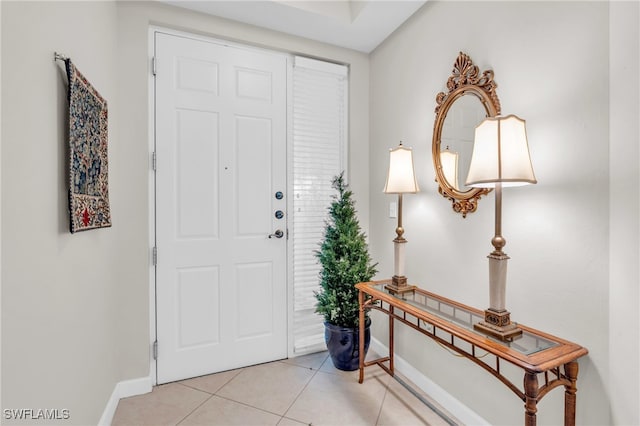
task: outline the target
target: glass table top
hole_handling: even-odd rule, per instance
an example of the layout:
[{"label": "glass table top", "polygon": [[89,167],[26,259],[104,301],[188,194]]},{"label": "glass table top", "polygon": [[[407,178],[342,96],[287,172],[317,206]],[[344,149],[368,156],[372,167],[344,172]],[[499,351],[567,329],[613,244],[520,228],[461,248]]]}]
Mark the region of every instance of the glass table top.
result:
[{"label": "glass table top", "polygon": [[433,297],[420,291],[410,292],[399,295],[390,294],[384,287],[386,283],[383,282],[369,286],[373,289],[383,292],[411,305],[423,311],[427,312],[476,334],[487,338],[495,342],[525,355],[528,355],[557,346],[559,343],[524,330],[522,335],[509,342],[502,341],[475,330],[473,324],[483,321],[483,317],[475,312],[453,304],[439,298]]}]

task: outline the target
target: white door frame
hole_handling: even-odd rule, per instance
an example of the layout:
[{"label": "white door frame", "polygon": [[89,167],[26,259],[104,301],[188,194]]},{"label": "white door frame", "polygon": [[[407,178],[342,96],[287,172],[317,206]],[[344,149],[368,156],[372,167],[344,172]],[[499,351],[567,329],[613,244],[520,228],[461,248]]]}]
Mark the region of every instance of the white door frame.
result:
[{"label": "white door frame", "polygon": [[[149,324],[150,334],[149,349],[150,369],[149,373],[152,385],[157,385],[157,362],[154,355],[154,343],[157,339],[156,284],[156,271],[153,250],[156,244],[156,208],[155,199],[156,183],[154,167],[155,135],[155,81],[153,73],[153,59],[155,55],[155,33],[158,32],[226,45],[233,47],[279,54],[289,56],[287,63],[287,90],[286,147],[287,157],[286,161],[287,167],[286,179],[287,183],[287,194],[292,194],[291,163],[291,150],[292,120],[290,119],[292,111],[291,92],[292,79],[293,55],[275,50],[264,49],[245,44],[236,43],[221,39],[199,35],[158,26],[150,26],[148,34],[148,62],[149,66],[148,81],[149,100],[148,109],[149,113],[148,122],[149,138],[148,142],[149,154],[149,188],[148,192],[149,210]],[[292,245],[287,243],[287,264],[286,268],[287,280],[287,351],[288,357],[293,357],[293,303],[292,262],[290,261],[292,254]],[[287,211],[292,213],[292,197],[287,196]]]}]

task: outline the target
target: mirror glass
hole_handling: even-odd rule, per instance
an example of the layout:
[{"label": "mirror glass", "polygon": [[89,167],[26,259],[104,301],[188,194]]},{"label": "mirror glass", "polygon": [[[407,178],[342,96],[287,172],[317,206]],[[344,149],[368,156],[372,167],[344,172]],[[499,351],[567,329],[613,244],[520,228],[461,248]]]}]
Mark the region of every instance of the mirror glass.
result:
[{"label": "mirror glass", "polygon": [[500,105],[496,92],[497,85],[493,79],[493,70],[488,70],[480,73],[478,67],[474,65],[468,55],[460,52],[446,85],[448,92],[440,92],[436,97],[435,119],[432,146],[432,157],[440,194],[451,201],[453,210],[464,217],[477,209],[478,200],[491,190],[486,188],[471,188],[464,185],[471,160],[475,127],[487,117],[500,115]]},{"label": "mirror glass", "polygon": [[464,185],[472,156],[475,127],[487,117],[487,113],[479,98],[470,93],[457,99],[449,109],[443,125],[441,137],[441,159],[444,173],[448,184],[458,191],[465,192],[473,189]]}]

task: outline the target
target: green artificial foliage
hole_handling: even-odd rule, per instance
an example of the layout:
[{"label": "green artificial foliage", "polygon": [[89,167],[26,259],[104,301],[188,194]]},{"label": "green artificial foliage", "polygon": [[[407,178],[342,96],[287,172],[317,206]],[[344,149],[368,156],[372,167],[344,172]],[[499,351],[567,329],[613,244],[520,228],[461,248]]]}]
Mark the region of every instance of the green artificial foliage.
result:
[{"label": "green artificial foliage", "polygon": [[322,267],[320,274],[321,291],[315,293],[317,300],[316,311],[324,316],[325,321],[337,326],[349,328],[358,327],[359,315],[358,290],[354,287],[357,283],[370,281],[377,271],[377,263],[373,265],[369,254],[365,235],[361,230],[356,214],[355,205],[352,194],[344,180],[344,171],[333,179],[332,186],[338,192],[328,209],[330,216],[325,225],[324,238],[319,249],[315,253]]}]

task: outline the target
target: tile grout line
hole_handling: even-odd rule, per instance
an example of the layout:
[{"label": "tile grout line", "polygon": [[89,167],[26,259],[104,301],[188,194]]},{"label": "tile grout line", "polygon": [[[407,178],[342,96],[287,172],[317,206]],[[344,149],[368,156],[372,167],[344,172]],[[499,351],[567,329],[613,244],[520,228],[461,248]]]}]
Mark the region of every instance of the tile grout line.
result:
[{"label": "tile grout line", "polygon": [[[329,358],[328,353],[324,360],[316,370],[312,367],[308,367],[309,369],[315,372],[313,374],[294,399],[281,417],[279,424],[285,418],[299,422],[304,424],[306,422],[296,419],[291,418],[286,416],[289,411],[293,406],[302,394],[307,388],[313,379],[320,371],[322,367],[327,361]],[[307,369],[306,367],[301,366],[297,365],[299,367]],[[312,422],[308,424],[311,426]]]},{"label": "tile grout line", "polygon": [[196,390],[204,393],[209,395],[210,396],[203,401],[203,402],[198,405],[175,424],[178,426],[198,409],[216,395],[199,389],[195,389],[189,386],[185,385],[181,383],[176,383],[179,385],[183,386],[187,388]]},{"label": "tile grout line", "polygon": [[430,410],[444,421],[451,426],[458,426],[458,424],[451,419],[447,414],[415,390],[412,386],[407,383],[401,378],[397,376],[393,376],[395,380],[417,399],[430,409]]},{"label": "tile grout line", "polygon": [[385,402],[389,392],[389,385],[390,381],[388,380],[385,386],[385,392],[381,402],[376,420],[375,424],[376,426],[380,423],[380,419],[384,405]]},{"label": "tile grout line", "polygon": [[205,393],[209,395],[209,397],[196,407],[179,421],[176,424],[176,426],[180,425],[183,422],[197,410],[210,400],[215,396],[217,396],[217,392],[219,391],[236,378],[240,374],[245,370],[242,367],[235,375],[228,380],[221,386],[220,386],[216,392],[212,393],[186,384],[181,382],[177,382],[177,384],[185,387],[190,389]]},{"label": "tile grout line", "polygon": [[259,407],[256,407],[247,403],[241,402],[224,396],[218,395],[211,395],[218,398],[237,404],[256,410],[279,417],[282,417],[282,415],[264,409]]},{"label": "tile grout line", "polygon": [[[283,362],[282,360],[274,361],[298,368],[315,371],[308,381],[294,400],[285,411],[284,414],[280,414],[258,407],[227,397],[217,394],[221,390],[243,372],[241,371],[230,379],[213,394],[203,390],[181,383],[176,383],[189,388],[206,393],[210,395],[209,397],[177,423],[176,426],[183,422],[183,421],[204,404],[215,396],[215,397],[234,403],[256,410],[279,417],[280,417],[278,424],[284,419],[288,411],[302,393],[319,370],[311,367],[306,367],[290,363]],[[301,422],[299,420],[291,419],[297,422]]]},{"label": "tile grout line", "polygon": [[[210,376],[208,375],[200,376],[193,378],[189,379],[185,379],[181,381],[176,382],[176,383],[194,390],[201,391],[207,393],[211,395],[217,395],[218,392],[236,378],[240,374],[245,370],[245,367],[237,369],[235,369],[239,371],[220,386],[216,392],[210,393],[211,392],[196,387],[191,385],[185,384],[184,381],[196,379],[196,378]],[[233,370],[222,371],[224,372],[213,373],[209,375],[213,375],[223,373],[230,371],[235,371]]]},{"label": "tile grout line", "polygon": [[230,379],[214,393],[210,393],[181,383],[176,383],[178,384],[194,390],[200,391],[209,395],[209,397],[179,421],[176,425],[177,426],[185,420],[203,405],[214,397],[247,407],[256,410],[269,414],[277,416],[282,418],[282,415],[257,407],[251,405],[246,403],[229,398],[224,396],[218,395],[218,392],[228,384],[240,374],[240,372]]},{"label": "tile grout line", "polygon": [[236,374],[219,387],[217,391],[213,393],[187,384],[182,381],[173,382],[184,388],[193,390],[208,395],[208,397],[181,418],[175,425],[176,426],[180,425],[200,408],[214,397],[218,398],[269,414],[276,416],[280,418],[276,425],[280,424],[284,418],[304,424],[306,422],[291,418],[285,416],[287,413],[306,389],[311,381],[320,371],[325,362],[329,359],[328,355],[318,368],[308,367],[291,363],[284,362],[284,360],[275,361],[294,367],[313,371],[313,373],[289,406],[287,408],[284,412],[284,414],[280,414],[247,404],[218,394],[220,391],[240,375],[246,369],[243,368]]}]

